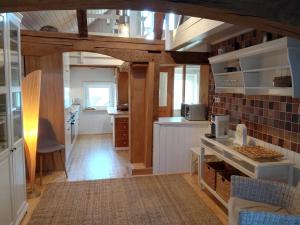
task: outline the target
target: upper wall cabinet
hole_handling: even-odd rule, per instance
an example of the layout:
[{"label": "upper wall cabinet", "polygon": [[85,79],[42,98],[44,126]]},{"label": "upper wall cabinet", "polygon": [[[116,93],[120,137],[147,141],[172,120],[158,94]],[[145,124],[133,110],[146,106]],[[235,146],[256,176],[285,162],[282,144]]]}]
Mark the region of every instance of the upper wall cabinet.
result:
[{"label": "upper wall cabinet", "polygon": [[264,43],[247,48],[213,57],[209,59],[211,64],[215,82],[215,87],[216,93],[239,93],[247,95],[275,95],[300,97],[300,78],[299,74],[300,70],[300,41],[290,38],[285,37],[280,39]]}]

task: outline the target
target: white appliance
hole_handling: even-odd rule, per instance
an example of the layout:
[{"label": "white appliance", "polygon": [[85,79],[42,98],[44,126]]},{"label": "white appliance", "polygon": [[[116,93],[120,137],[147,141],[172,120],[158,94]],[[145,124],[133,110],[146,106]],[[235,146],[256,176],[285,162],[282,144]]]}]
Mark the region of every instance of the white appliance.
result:
[{"label": "white appliance", "polygon": [[229,115],[219,114],[212,114],[211,117],[211,134],[216,138],[226,138],[228,137],[229,123]]}]

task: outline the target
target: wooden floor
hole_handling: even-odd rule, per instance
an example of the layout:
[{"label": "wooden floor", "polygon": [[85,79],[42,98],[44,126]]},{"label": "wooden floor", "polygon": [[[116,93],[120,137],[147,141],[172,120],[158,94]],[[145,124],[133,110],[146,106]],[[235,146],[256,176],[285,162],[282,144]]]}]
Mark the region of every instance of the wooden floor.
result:
[{"label": "wooden floor", "polygon": [[[69,176],[67,181],[73,181],[88,180],[112,178],[123,177],[128,177],[129,173],[127,172],[128,160],[128,151],[114,151],[112,145],[112,139],[111,135],[83,135],[78,137],[76,144],[71,156],[68,171]],[[184,176],[187,181],[194,189],[199,197],[216,215],[224,225],[227,225],[227,219],[226,210],[206,192],[201,190],[197,182],[197,176],[195,175],[186,174]],[[43,185],[41,189],[42,194],[47,184],[55,182],[62,182],[66,181],[64,173],[65,172],[57,171],[43,177]],[[27,225],[35,207],[36,207],[40,199],[40,198],[28,199],[29,207],[27,214],[20,225]]]},{"label": "wooden floor", "polygon": [[82,135],[78,137],[77,141],[70,158],[70,165],[68,169],[68,181],[92,180],[99,179],[112,178],[125,177],[129,176],[128,169],[128,151],[122,151],[124,150],[116,151],[114,150],[112,144],[112,134],[107,134],[105,135]]}]

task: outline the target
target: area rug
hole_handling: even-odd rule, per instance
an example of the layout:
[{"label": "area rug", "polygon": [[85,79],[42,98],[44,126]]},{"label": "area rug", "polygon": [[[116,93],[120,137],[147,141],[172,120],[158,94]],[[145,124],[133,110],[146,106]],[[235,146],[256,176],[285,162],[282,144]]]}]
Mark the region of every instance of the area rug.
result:
[{"label": "area rug", "polygon": [[149,176],[91,181],[76,182],[54,183],[49,185],[46,189],[38,205],[33,214],[29,223],[31,225],[220,225],[221,223],[205,204],[201,201],[193,189],[185,180],[183,176],[179,175],[163,175],[161,176]]}]

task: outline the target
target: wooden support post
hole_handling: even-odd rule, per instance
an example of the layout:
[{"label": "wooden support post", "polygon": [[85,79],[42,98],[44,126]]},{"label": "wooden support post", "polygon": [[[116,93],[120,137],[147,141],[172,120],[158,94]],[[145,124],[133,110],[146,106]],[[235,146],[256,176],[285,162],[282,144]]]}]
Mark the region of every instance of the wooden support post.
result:
[{"label": "wooden support post", "polygon": [[209,65],[200,65],[200,93],[199,98],[200,96],[199,102],[208,106],[209,84]]},{"label": "wooden support post", "polygon": [[162,39],[163,29],[163,24],[165,16],[165,13],[157,12],[155,12],[154,17],[154,39],[160,40]]},{"label": "wooden support post", "polygon": [[149,62],[146,77],[146,82],[145,105],[145,145],[144,150],[145,148],[145,154],[144,163],[146,168],[151,167],[152,167],[153,144],[153,123],[158,119],[158,115],[159,87],[159,64],[156,62]]},{"label": "wooden support post", "polygon": [[87,10],[77,10],[77,19],[78,27],[79,37],[88,37],[88,33],[87,20]]},{"label": "wooden support post", "polygon": [[183,65],[183,81],[182,96],[182,102],[185,103],[185,91],[186,77],[186,65]]}]

